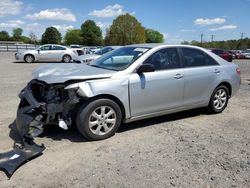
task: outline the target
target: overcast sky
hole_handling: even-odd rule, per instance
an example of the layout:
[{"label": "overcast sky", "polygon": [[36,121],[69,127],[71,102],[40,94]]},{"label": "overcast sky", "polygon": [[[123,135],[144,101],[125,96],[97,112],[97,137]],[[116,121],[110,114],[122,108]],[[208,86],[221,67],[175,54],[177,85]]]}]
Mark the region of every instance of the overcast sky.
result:
[{"label": "overcast sky", "polygon": [[250,37],[250,0],[156,0],[152,1],[122,0],[70,0],[0,0],[0,30],[6,30],[11,34],[13,28],[20,27],[24,29],[24,34],[28,36],[30,32],[34,32],[39,38],[47,26],[55,26],[63,35],[68,29],[79,28],[85,20],[92,19],[101,27],[103,31],[112,24],[113,19],[119,15],[129,13],[135,16],[143,26],[157,30],[164,34],[167,43],[179,43],[185,40],[200,40],[200,34],[203,33],[205,40],[211,40],[211,35],[214,35],[214,40],[240,39],[242,32],[244,37]]}]

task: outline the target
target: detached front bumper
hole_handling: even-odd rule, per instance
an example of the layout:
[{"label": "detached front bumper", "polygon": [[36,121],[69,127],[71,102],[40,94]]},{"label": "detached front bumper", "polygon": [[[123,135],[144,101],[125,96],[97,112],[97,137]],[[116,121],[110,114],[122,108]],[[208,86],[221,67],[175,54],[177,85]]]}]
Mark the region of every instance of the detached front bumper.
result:
[{"label": "detached front bumper", "polygon": [[16,121],[17,129],[19,134],[22,138],[26,136],[29,137],[35,137],[42,133],[43,129],[43,121],[42,123],[43,115],[46,111],[46,107],[45,104],[37,102],[32,93],[31,86],[32,82],[30,82],[20,93],[19,95],[20,99],[20,103],[18,108],[17,111]]}]

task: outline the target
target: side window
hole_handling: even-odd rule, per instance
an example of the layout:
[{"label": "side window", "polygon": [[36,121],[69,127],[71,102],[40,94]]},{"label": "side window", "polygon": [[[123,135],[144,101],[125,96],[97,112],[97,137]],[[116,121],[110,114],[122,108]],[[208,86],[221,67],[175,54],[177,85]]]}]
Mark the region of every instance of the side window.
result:
[{"label": "side window", "polygon": [[44,51],[51,50],[51,46],[49,45],[45,46],[43,46],[39,48],[39,50]]},{"label": "side window", "polygon": [[187,48],[182,48],[183,57],[184,63],[184,67],[198,67],[203,66],[218,65],[218,63],[212,58],[207,54],[202,51],[197,49]]},{"label": "side window", "polygon": [[63,47],[59,46],[54,46],[53,45],[52,50],[67,50]]},{"label": "side window", "polygon": [[148,59],[144,61],[144,64],[150,64],[154,65],[156,71],[157,70],[163,70],[179,68],[180,66],[180,62],[178,54],[177,48],[166,48],[158,51],[151,55]]}]

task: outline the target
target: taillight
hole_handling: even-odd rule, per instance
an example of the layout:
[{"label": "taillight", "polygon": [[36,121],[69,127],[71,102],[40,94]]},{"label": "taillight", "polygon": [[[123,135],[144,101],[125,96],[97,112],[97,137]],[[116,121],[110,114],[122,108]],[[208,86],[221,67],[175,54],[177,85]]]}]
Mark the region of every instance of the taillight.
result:
[{"label": "taillight", "polygon": [[235,69],[237,70],[236,71],[238,75],[241,75],[241,71],[239,67]]}]

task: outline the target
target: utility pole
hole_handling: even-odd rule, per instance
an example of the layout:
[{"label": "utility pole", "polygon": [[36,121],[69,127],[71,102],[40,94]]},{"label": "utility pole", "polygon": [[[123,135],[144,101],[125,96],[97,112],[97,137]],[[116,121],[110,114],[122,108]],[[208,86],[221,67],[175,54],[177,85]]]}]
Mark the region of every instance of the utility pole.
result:
[{"label": "utility pole", "polygon": [[211,35],[211,42],[215,41],[214,40],[215,35]]},{"label": "utility pole", "polygon": [[215,35],[212,34],[211,37],[211,47],[215,46],[213,44],[213,43]]},{"label": "utility pole", "polygon": [[203,33],[200,35],[201,39],[201,48],[203,44],[203,38],[204,34]]},{"label": "utility pole", "polygon": [[243,49],[243,43],[242,45],[243,41],[242,42],[244,35],[243,31],[241,34],[241,38],[240,42],[241,50]]},{"label": "utility pole", "polygon": [[241,34],[241,41],[243,39],[244,35],[243,31]]}]

